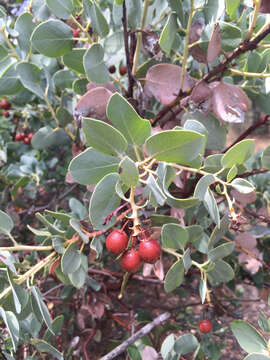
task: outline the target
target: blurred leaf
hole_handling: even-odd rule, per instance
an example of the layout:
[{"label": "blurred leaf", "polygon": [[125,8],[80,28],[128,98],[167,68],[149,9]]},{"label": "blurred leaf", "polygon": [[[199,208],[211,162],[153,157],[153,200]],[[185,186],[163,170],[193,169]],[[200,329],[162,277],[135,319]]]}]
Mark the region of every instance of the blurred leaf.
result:
[{"label": "blurred leaf", "polygon": [[6,235],[10,234],[14,226],[14,224],[12,218],[7,214],[1,210],[0,211],[0,233],[2,233]]},{"label": "blurred leaf", "polygon": [[234,20],[236,17],[236,11],[241,2],[241,0],[226,0],[226,11],[230,17],[231,20]]},{"label": "blurred leaf", "polygon": [[19,33],[18,38],[17,38],[21,53],[23,59],[25,59],[30,49],[31,44],[30,41],[31,36],[34,29],[35,29],[35,25],[33,21],[33,17],[31,13],[27,12],[22,14],[17,18],[14,29]]},{"label": "blurred leaf", "polygon": [[31,342],[34,347],[40,352],[43,353],[43,352],[48,353],[54,357],[59,360],[64,360],[64,358],[62,354],[56,349],[45,341],[40,339],[32,339]]},{"label": "blurred leaf", "polygon": [[228,216],[229,215],[224,215],[221,220],[220,223],[220,227],[216,226],[213,231],[210,237],[209,242],[209,249],[212,249],[215,245],[226,233],[229,229],[230,220]]},{"label": "blurred leaf", "polygon": [[159,41],[159,44],[162,50],[169,56],[174,42],[178,26],[177,21],[177,16],[175,12],[172,12],[169,16],[169,17],[161,33]]},{"label": "blurred leaf", "polygon": [[[39,289],[35,286],[30,286],[30,289],[32,296],[31,298],[32,304],[33,309],[37,309],[41,317],[45,322],[47,326],[53,334],[53,331],[51,325],[50,314],[46,305],[43,300],[42,295]],[[34,300],[34,304],[33,302]]]},{"label": "blurred leaf", "polygon": [[238,178],[236,179],[235,179],[231,182],[231,186],[239,192],[243,194],[247,194],[253,192],[255,189],[255,187],[248,181],[244,179]]},{"label": "blurred leaf", "polygon": [[46,3],[49,9],[53,12],[55,16],[59,17],[61,19],[65,19],[65,20],[69,19],[70,16],[73,9],[73,5],[72,0],[46,0]]},{"label": "blurred leaf", "polygon": [[255,352],[264,355],[268,355],[267,345],[267,341],[264,338],[255,328],[255,327],[250,324],[249,323],[242,320],[236,320],[230,323],[230,325],[233,333],[242,349],[249,353],[251,353]]},{"label": "blurred leaf", "polygon": [[12,343],[13,348],[16,353],[17,346],[19,341],[19,336],[20,328],[19,323],[15,315],[10,311],[5,311],[1,306],[0,309],[0,315],[2,318],[8,330]]},{"label": "blurred leaf", "polygon": [[93,29],[101,38],[106,36],[109,32],[109,26],[106,19],[101,10],[99,6],[96,2],[95,0],[83,0],[84,11],[90,20],[91,24],[91,26]]},{"label": "blurred leaf", "polygon": [[199,345],[198,341],[194,335],[190,334],[184,334],[176,339],[174,346],[174,349],[177,354],[184,355],[195,351]]},{"label": "blurred leaf", "polygon": [[95,43],[91,45],[91,46],[86,52],[83,57],[83,64],[88,80],[100,84],[108,82],[110,78],[109,77],[109,73],[103,59],[104,57],[104,51],[103,47],[99,44]]},{"label": "blurred leaf", "polygon": [[220,226],[220,217],[218,208],[217,203],[214,196],[212,191],[208,188],[205,195],[204,199],[204,203],[212,219],[216,224],[219,228]]},{"label": "blurred leaf", "polygon": [[250,139],[246,139],[239,142],[229,149],[223,156],[221,160],[221,163],[224,168],[230,168],[234,166],[235,165],[240,165],[242,164],[253,155],[255,147],[254,144],[254,140]]},{"label": "blurred leaf", "polygon": [[51,325],[52,325],[52,329],[54,333],[54,335],[47,329],[43,337],[43,340],[47,342],[50,341],[51,341],[55,338],[54,337],[61,334],[62,327],[64,322],[64,315],[58,315],[53,321]]},{"label": "blurred leaf", "polygon": [[270,170],[270,146],[268,146],[263,152],[261,160],[262,162],[262,166]]}]

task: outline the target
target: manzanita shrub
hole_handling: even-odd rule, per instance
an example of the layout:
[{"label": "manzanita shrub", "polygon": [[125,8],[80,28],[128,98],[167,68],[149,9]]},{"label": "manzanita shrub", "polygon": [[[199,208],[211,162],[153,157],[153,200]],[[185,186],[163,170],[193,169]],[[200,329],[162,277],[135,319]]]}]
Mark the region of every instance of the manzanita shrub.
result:
[{"label": "manzanita shrub", "polygon": [[[270,168],[270,146],[256,153],[251,133],[260,126],[266,133],[270,110],[270,9],[268,0],[53,0],[5,1],[0,8],[0,90],[2,114],[0,119],[1,191],[0,231],[2,235],[0,253],[0,275],[1,359],[43,359],[47,358],[70,359],[74,350],[57,347],[55,338],[63,333],[64,315],[52,317],[53,312],[39,287],[49,275],[52,280],[51,290],[62,289],[58,297],[69,299],[76,293],[99,292],[101,284],[94,279],[94,269],[105,269],[112,277],[116,268],[123,273],[120,297],[129,295],[125,290],[135,271],[153,272],[164,286],[165,292],[179,296],[178,290],[192,273],[198,284],[197,289],[202,304],[211,305],[217,287],[227,286],[232,292],[245,277],[259,288],[269,280]],[[210,338],[217,328],[206,319],[208,327],[202,334],[188,331],[176,339],[171,332],[157,349],[151,342],[130,346],[127,351],[131,359],[150,359],[159,352],[165,360],[179,359],[190,353],[194,359],[219,359],[221,353]],[[231,329],[240,345],[247,353],[246,360],[270,359],[269,341],[252,325],[242,320],[231,322]],[[259,113],[253,124],[237,138],[226,136],[232,125],[245,123],[248,114],[254,116]],[[106,237],[118,228],[125,236],[117,245],[107,240],[107,248],[117,255],[110,255],[104,245]],[[270,333],[269,319],[262,313],[258,322],[263,332]],[[87,343],[75,355],[87,359]],[[48,193],[48,208],[37,201]],[[67,196],[77,185],[81,185],[77,195]],[[97,314],[93,313],[92,323],[94,337]],[[69,209],[60,201],[69,198]]]}]

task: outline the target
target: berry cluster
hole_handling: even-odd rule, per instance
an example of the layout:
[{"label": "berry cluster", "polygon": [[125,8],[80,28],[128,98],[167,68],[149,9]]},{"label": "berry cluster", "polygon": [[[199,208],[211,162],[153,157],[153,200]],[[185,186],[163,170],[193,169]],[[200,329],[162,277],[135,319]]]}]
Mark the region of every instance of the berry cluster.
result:
[{"label": "berry cluster", "polygon": [[0,108],[6,111],[3,112],[4,117],[8,118],[9,116],[10,115],[8,110],[11,108],[11,104],[8,100],[4,99],[3,98],[0,102]]},{"label": "berry cluster", "polygon": [[30,144],[32,139],[34,135],[34,133],[30,132],[31,133],[27,134],[23,132],[21,133],[17,133],[15,136],[15,140],[18,142],[23,142],[27,145],[29,145]]},{"label": "berry cluster", "polygon": [[140,268],[143,261],[151,264],[155,263],[160,256],[161,252],[161,248],[159,243],[155,239],[151,238],[149,234],[143,236],[140,242],[138,249],[135,248],[136,242],[133,238],[131,244],[132,248],[127,250],[128,242],[128,236],[124,231],[120,229],[116,229],[109,234],[106,239],[106,249],[114,254],[119,254],[123,253],[120,263],[121,267],[126,271],[132,273],[137,272]]}]

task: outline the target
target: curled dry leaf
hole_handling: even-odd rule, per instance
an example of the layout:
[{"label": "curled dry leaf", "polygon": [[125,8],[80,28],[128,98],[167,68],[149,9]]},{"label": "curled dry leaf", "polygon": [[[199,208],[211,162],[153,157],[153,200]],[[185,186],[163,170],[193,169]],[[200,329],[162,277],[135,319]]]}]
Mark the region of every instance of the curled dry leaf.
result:
[{"label": "curled dry leaf", "polygon": [[210,109],[211,103],[211,98],[213,93],[211,87],[204,81],[200,81],[194,88],[188,100],[188,104],[190,112],[195,111],[199,111],[206,115],[207,115]]},{"label": "curled dry leaf", "polygon": [[[250,251],[256,258],[261,259],[262,259],[262,253],[260,253],[256,246],[257,242],[255,236],[250,233],[245,232],[240,234],[236,236],[235,240],[236,244],[238,244],[242,247]],[[238,255],[238,259],[239,263],[246,263],[244,266],[246,270],[250,272],[251,274],[255,274],[259,269],[262,265],[261,262],[249,255],[245,253],[241,253]]]},{"label": "curled dry leaf", "polygon": [[150,276],[152,271],[153,265],[148,263],[144,263],[143,268],[143,269],[142,273],[144,277],[146,277]]},{"label": "curled dry leaf", "polygon": [[[179,93],[180,89],[180,79],[182,70],[180,66],[169,64],[163,63],[165,64],[158,64],[151,67],[147,72],[145,82],[144,90],[146,95],[150,97],[154,97],[163,105],[167,105],[175,99]],[[185,91],[192,87],[195,83],[195,80],[185,73],[184,80],[183,91]]]},{"label": "curled dry leaf", "polygon": [[212,110],[216,117],[222,122],[236,123],[240,123],[244,122],[245,114],[248,110],[250,106],[250,100],[242,89],[235,85],[220,82],[214,89],[212,99]]},{"label": "curled dry leaf", "polygon": [[215,60],[216,56],[217,57],[221,50],[221,37],[220,28],[218,24],[217,23],[214,27],[211,37],[208,47],[207,54],[207,62],[211,62]]},{"label": "curled dry leaf", "polygon": [[255,191],[253,191],[247,194],[243,194],[234,189],[231,192],[231,194],[236,201],[239,202],[242,206],[246,206],[249,203],[251,203],[255,201],[257,197]]},{"label": "curled dry leaf", "polygon": [[[205,26],[204,18],[200,18],[198,19],[192,23],[189,36],[189,44],[191,44],[197,42],[200,38],[202,34],[203,30]],[[194,45],[196,46],[191,47],[189,51],[189,52],[193,57],[196,60],[201,63],[206,63],[207,61],[207,56],[206,54],[199,45]]]},{"label": "curled dry leaf", "polygon": [[153,31],[149,31],[148,32],[146,28],[144,32],[142,34],[142,50],[147,56],[151,57],[158,56],[158,57],[162,56],[162,53],[159,44],[159,34]]},{"label": "curled dry leaf", "polygon": [[270,13],[270,1],[268,0],[263,0],[261,1],[260,10],[258,10],[262,13]]},{"label": "curled dry leaf", "polygon": [[159,280],[163,281],[164,277],[164,270],[163,263],[161,259],[160,259],[158,260],[157,260],[153,267],[153,270],[155,274]]},{"label": "curled dry leaf", "polygon": [[78,117],[90,117],[103,120],[106,120],[106,107],[112,92],[104,87],[96,87],[88,91],[83,95],[77,104],[75,108],[74,115]]}]

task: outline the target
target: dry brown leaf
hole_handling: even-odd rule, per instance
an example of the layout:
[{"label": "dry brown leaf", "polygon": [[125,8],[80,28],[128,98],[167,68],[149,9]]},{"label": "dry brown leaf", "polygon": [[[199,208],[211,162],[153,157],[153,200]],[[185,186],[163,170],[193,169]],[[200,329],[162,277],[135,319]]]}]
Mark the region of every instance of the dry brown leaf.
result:
[{"label": "dry brown leaf", "polygon": [[216,117],[222,122],[236,123],[240,123],[244,122],[245,114],[250,107],[250,100],[242,89],[238,86],[220,82],[214,89],[212,99],[212,110]]},{"label": "dry brown leaf", "polygon": [[153,267],[153,270],[155,274],[159,280],[163,281],[164,277],[164,271],[163,262],[160,258],[159,260],[157,260]]},{"label": "dry brown leaf", "polygon": [[[260,253],[256,246],[257,242],[255,236],[250,233],[242,233],[238,235],[237,235],[235,239],[236,244],[237,244],[251,252],[254,256],[260,260],[262,260],[262,253]],[[255,274],[259,269],[262,265],[261,262],[249,255],[243,252],[244,253],[242,253],[238,255],[238,259],[239,263],[245,263],[244,268],[252,274]]]},{"label": "dry brown leaf", "polygon": [[[181,67],[176,65],[164,63],[152,66],[147,72],[145,82],[144,90],[146,95],[150,97],[154,97],[163,105],[167,105],[173,101],[177,96],[179,94],[180,88]],[[185,73],[184,79],[183,92],[189,89],[195,84],[195,80]]]},{"label": "dry brown leaf", "polygon": [[[189,36],[189,44],[196,42],[200,39],[202,33],[205,26],[204,18],[200,18],[198,19],[192,23]],[[196,46],[191,47],[189,51],[189,52],[193,57],[196,60],[201,63],[206,63],[207,61],[206,53],[203,51],[199,45],[194,45]]]},{"label": "dry brown leaf", "polygon": [[221,36],[220,29],[218,24],[216,24],[213,30],[209,43],[207,53],[207,62],[211,62],[215,60],[216,56],[217,57],[221,50]]}]

